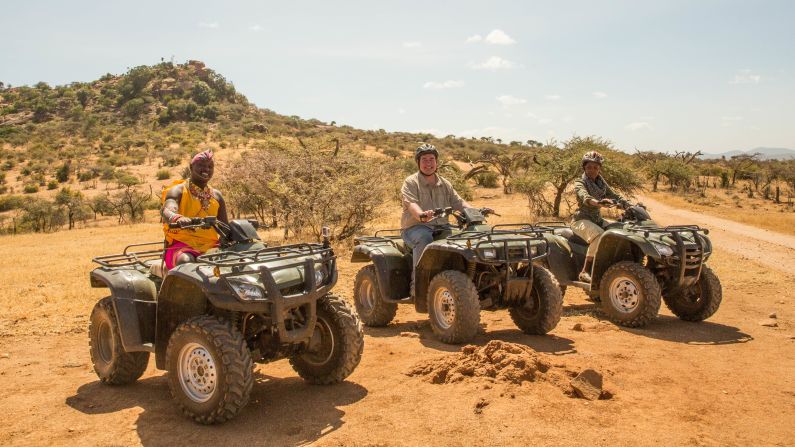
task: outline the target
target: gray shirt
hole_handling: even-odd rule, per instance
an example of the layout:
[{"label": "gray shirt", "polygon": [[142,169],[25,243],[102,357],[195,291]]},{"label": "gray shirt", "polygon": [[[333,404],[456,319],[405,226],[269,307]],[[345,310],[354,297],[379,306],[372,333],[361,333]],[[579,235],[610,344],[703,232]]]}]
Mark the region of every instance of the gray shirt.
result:
[{"label": "gray shirt", "polygon": [[406,229],[418,224],[429,225],[439,225],[447,223],[447,218],[440,217],[428,222],[421,222],[412,216],[408,208],[411,203],[417,203],[422,210],[432,210],[438,208],[452,207],[459,211],[463,210],[463,200],[453,188],[449,181],[436,174],[437,183],[429,185],[418,172],[409,176],[405,179],[401,189],[403,212],[401,218],[401,229]]}]

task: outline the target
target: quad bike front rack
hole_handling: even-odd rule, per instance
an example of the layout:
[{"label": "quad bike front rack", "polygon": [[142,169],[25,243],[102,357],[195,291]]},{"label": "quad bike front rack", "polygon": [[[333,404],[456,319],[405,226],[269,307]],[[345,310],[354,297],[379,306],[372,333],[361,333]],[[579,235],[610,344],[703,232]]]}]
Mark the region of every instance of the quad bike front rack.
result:
[{"label": "quad bike front rack", "polygon": [[[704,244],[698,233],[709,234],[709,230],[695,225],[673,225],[659,228],[640,227],[628,226],[627,230],[643,234],[646,239],[652,234],[669,234],[676,244],[676,254],[678,258],[678,286],[681,287],[686,283],[685,276],[691,276],[697,280],[700,277],[704,261]],[[682,233],[688,233],[692,234],[695,247],[687,246],[682,237]],[[685,275],[690,271],[695,270],[694,275]]]}]

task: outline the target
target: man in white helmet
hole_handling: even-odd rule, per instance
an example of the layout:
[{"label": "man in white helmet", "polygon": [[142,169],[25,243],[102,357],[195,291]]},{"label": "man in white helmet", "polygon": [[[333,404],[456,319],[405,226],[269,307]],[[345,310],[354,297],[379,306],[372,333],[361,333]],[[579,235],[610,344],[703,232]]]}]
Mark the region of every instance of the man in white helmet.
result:
[{"label": "man in white helmet", "polygon": [[416,148],[415,154],[415,160],[418,166],[418,172],[409,176],[405,179],[401,189],[403,212],[401,219],[402,238],[413,251],[413,261],[416,265],[425,247],[433,241],[433,226],[447,223],[447,217],[433,218],[433,209],[451,207],[456,210],[460,211],[471,206],[459,196],[452,186],[450,182],[437,174],[439,151],[432,145],[425,143]]}]

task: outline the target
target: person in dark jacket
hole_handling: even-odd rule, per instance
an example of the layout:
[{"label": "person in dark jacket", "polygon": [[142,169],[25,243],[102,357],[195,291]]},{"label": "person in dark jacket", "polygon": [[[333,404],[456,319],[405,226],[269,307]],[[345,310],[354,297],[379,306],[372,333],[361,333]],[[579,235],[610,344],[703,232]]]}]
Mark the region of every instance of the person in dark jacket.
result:
[{"label": "person in dark jacket", "polygon": [[598,246],[599,240],[608,222],[601,217],[601,208],[617,206],[624,208],[629,204],[624,198],[613,190],[601,175],[601,169],[604,158],[601,154],[595,151],[585,153],[582,159],[582,165],[584,172],[581,178],[575,180],[574,186],[578,207],[573,216],[572,230],[578,236],[587,242],[589,246],[582,272],[579,276],[581,281],[590,282],[590,271],[595,252]]}]

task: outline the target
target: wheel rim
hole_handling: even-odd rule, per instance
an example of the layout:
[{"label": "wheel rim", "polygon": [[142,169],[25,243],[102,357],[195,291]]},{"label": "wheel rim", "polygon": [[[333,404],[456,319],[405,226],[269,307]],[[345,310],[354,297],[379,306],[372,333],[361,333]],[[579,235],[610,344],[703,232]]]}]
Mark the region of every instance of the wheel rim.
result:
[{"label": "wheel rim", "polygon": [[439,287],[435,292],[433,297],[434,319],[437,325],[438,326],[443,329],[447,329],[451,327],[455,320],[456,314],[454,295],[446,287]]},{"label": "wheel rim", "polygon": [[365,309],[370,310],[374,308],[375,304],[375,292],[373,282],[369,278],[365,278],[361,283],[359,287],[359,302]]},{"label": "wheel rim", "polygon": [[535,286],[532,291],[531,296],[523,301],[522,305],[517,308],[524,319],[531,319],[535,317],[539,312],[541,308],[540,295],[538,290]]},{"label": "wheel rim", "polygon": [[97,347],[97,351],[101,360],[105,363],[111,363],[113,355],[113,338],[110,324],[106,321],[103,321],[100,325],[97,332],[98,340]]},{"label": "wheel rim", "polygon": [[701,304],[705,292],[702,288],[701,279],[697,283],[683,290],[679,300],[680,304],[684,306],[689,309],[694,309],[698,308]]},{"label": "wheel rim", "polygon": [[180,384],[184,393],[192,400],[200,403],[208,401],[212,396],[216,388],[218,379],[216,363],[209,351],[202,345],[195,343],[189,343],[182,348],[179,355],[178,364],[178,371]]},{"label": "wheel rim", "polygon": [[615,309],[622,313],[632,313],[638,306],[641,300],[639,285],[631,278],[624,276],[616,278],[611,282],[609,292],[611,303]]},{"label": "wheel rim", "polygon": [[334,334],[329,323],[324,317],[318,316],[317,322],[312,337],[309,341],[308,345],[302,356],[305,361],[313,365],[322,365],[328,362],[332,357],[334,353],[335,339]]}]

